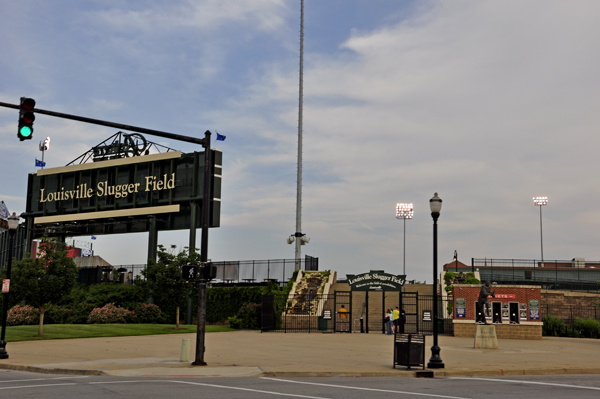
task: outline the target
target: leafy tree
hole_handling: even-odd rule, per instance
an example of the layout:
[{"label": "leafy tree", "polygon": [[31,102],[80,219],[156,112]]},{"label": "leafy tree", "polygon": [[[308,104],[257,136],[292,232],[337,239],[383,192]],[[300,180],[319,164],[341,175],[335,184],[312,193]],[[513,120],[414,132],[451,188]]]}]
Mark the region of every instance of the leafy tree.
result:
[{"label": "leafy tree", "polygon": [[187,299],[190,296],[196,291],[195,283],[181,278],[181,270],[182,266],[188,263],[200,263],[200,254],[194,252],[190,254],[187,247],[178,253],[174,254],[176,246],[172,245],[170,253],[164,246],[159,245],[157,255],[157,262],[150,261],[148,267],[141,272],[147,280],[141,284],[150,292],[156,303],[162,310],[174,306],[176,307],[176,328],[179,329],[179,318],[180,309]]},{"label": "leafy tree", "polygon": [[65,243],[44,237],[39,247],[42,255],[37,258],[25,258],[20,261],[16,262],[13,272],[11,282],[14,286],[14,291],[16,299],[25,301],[39,310],[40,316],[38,336],[43,336],[44,313],[50,308],[53,303],[57,303],[64,295],[68,294],[75,284],[78,273],[78,269],[72,258],[68,257],[68,249]]}]

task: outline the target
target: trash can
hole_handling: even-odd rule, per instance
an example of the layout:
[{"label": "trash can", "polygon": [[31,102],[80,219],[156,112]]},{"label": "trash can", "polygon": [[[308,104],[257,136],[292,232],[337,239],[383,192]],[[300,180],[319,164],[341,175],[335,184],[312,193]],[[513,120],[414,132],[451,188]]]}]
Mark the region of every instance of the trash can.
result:
[{"label": "trash can", "polygon": [[394,356],[393,369],[398,365],[406,366],[410,370],[412,366],[422,366],[425,370],[425,336],[421,334],[403,334],[399,333],[395,334],[394,345]]},{"label": "trash can", "polygon": [[318,330],[321,331],[328,330],[328,319],[326,319],[322,316],[319,316],[318,319]]}]

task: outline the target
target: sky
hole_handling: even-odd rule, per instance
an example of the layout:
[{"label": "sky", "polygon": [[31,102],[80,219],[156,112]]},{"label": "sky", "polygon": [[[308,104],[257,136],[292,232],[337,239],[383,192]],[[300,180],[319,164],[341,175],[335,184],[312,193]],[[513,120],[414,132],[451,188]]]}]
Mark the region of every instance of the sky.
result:
[{"label": "sky", "polygon": [[[534,196],[548,196],[548,205],[542,208],[544,259],[600,259],[598,232],[600,225],[600,186],[597,182],[600,114],[600,1],[511,0],[493,1],[305,0],[302,232],[311,238],[301,254],[319,257],[319,268],[336,270],[340,276],[378,270],[401,275],[405,266],[407,279],[432,282],[433,226],[428,200],[437,192],[443,203],[438,225],[439,266],[452,261],[455,250],[466,265],[474,258],[541,259],[540,209],[532,204]],[[0,101],[17,105],[21,96],[35,98],[38,108],[197,137],[208,129],[228,137],[216,146],[224,152],[221,227],[210,230],[208,257],[213,260],[293,259],[295,249],[285,239],[295,232],[298,123],[300,0],[46,1],[34,0],[16,2],[2,1],[0,8]],[[118,131],[114,129],[37,114],[33,140],[21,142],[16,137],[18,110],[0,107],[0,197],[11,212],[25,212],[27,174],[35,172],[34,160],[41,157],[39,141],[51,136],[51,148],[44,154],[47,167],[63,166]],[[147,233],[99,237],[92,242],[96,253],[114,265],[146,263]],[[188,246],[188,231],[159,233],[161,245]],[[149,140],[186,152],[200,151],[197,145],[148,136]],[[397,202],[414,203],[414,218],[405,222],[394,217]],[[403,264],[403,239],[407,245]]]}]

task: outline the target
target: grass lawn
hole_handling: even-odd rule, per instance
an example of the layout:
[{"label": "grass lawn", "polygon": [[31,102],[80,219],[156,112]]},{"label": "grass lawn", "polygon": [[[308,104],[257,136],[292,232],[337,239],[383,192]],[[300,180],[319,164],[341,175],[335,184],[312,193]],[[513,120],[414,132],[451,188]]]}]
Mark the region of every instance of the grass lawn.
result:
[{"label": "grass lawn", "polygon": [[[195,333],[197,329],[197,325],[180,325],[180,330],[175,330],[175,325],[157,324],[52,324],[43,326],[43,337],[37,337],[39,325],[17,326],[11,326],[6,328],[6,341],[11,342],[35,340],[69,339],[76,338],[109,337],[122,336],[134,336],[164,334]],[[206,333],[212,332],[235,331],[227,326],[206,325]]]}]

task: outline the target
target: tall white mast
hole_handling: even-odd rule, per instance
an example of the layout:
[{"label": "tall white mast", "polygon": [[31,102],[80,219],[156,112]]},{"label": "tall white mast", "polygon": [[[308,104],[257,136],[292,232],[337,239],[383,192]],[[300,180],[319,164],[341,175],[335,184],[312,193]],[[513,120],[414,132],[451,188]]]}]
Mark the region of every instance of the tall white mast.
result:
[{"label": "tall white mast", "polygon": [[301,257],[302,231],[301,227],[302,205],[302,141],[303,105],[303,47],[304,25],[304,0],[301,0],[300,40],[299,80],[299,99],[298,122],[298,151],[297,174],[297,191],[296,214],[295,252],[295,270],[299,270],[301,265]]}]

